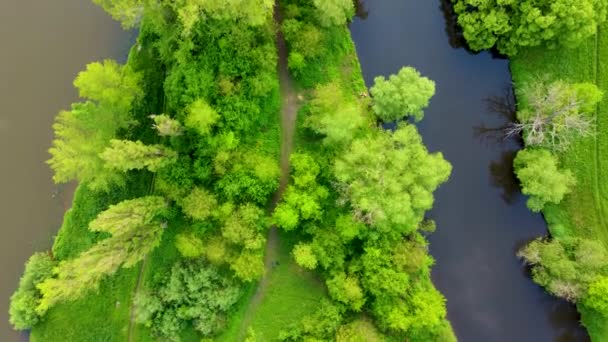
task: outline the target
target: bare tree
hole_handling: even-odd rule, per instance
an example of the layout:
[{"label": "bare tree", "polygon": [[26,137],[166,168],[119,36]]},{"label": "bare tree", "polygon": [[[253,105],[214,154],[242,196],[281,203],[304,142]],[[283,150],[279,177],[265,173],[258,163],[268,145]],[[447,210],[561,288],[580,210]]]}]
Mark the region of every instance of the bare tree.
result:
[{"label": "bare tree", "polygon": [[540,146],[554,150],[566,150],[575,138],[592,135],[594,131],[594,115],[590,112],[601,98],[601,92],[594,84],[575,84],[571,85],[560,81],[547,84],[543,82],[535,82],[524,95],[527,100],[527,108],[518,113],[519,122],[515,122],[509,125],[505,131],[507,137],[522,134],[526,145]]}]

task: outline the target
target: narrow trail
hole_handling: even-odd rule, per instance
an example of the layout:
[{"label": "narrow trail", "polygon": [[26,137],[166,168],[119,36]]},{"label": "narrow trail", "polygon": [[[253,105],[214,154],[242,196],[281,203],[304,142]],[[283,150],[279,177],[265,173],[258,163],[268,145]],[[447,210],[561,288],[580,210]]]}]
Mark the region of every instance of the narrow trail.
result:
[{"label": "narrow trail", "polygon": [[[130,306],[129,324],[128,331],[128,342],[132,342],[134,333],[133,332],[136,324],[135,320],[136,312],[134,301],[136,297],[139,293],[142,285],[145,272],[148,262],[148,256],[146,255],[143,259],[139,270],[136,285],[133,293],[132,300]],[[152,195],[154,192],[156,176],[154,173],[153,177],[146,195]]]},{"label": "narrow trail", "polygon": [[[289,158],[292,152],[295,129],[298,107],[297,93],[295,89],[293,81],[289,72],[287,59],[288,55],[286,43],[280,28],[283,19],[282,10],[277,0],[274,10],[274,17],[277,27],[276,43],[278,52],[278,63],[277,68],[280,84],[281,102],[281,144],[280,163],[281,173],[279,187],[272,201],[270,211],[272,212],[280,200],[289,182],[289,175],[290,167]],[[244,340],[256,310],[262,302],[267,292],[270,282],[270,278],[274,268],[273,266],[277,258],[277,251],[279,247],[279,236],[277,228],[273,225],[268,233],[264,262],[265,268],[265,273],[263,277],[259,282],[255,293],[250,301],[240,326],[239,335],[239,341]]]},{"label": "narrow trail", "polygon": [[[607,228],[606,221],[602,200],[600,184],[601,173],[600,156],[600,147],[598,135],[598,129],[601,103],[598,103],[596,107],[595,120],[595,132],[594,136],[595,144],[595,173],[594,196],[596,201],[595,206],[602,226]],[[600,79],[600,66],[601,64],[599,60],[600,53],[599,48],[600,48],[599,43],[601,31],[601,27],[598,27],[595,37],[595,58],[594,63],[595,83],[601,90]]]}]

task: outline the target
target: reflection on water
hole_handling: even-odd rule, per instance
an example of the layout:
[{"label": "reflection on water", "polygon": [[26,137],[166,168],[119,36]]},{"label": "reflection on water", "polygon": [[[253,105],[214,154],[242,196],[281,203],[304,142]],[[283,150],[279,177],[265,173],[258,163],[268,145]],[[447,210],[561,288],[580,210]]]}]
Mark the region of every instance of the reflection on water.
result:
[{"label": "reflection on water", "polygon": [[501,189],[501,197],[506,203],[511,204],[515,203],[521,193],[519,182],[514,174],[513,161],[518,151],[503,151],[499,160],[492,161],[489,166],[491,177],[492,185]]}]

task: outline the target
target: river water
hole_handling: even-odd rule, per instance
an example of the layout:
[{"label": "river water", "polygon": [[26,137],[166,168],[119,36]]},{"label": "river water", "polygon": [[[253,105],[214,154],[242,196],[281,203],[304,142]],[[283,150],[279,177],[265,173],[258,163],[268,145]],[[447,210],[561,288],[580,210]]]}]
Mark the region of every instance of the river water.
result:
[{"label": "river water", "polygon": [[578,316],[573,306],[550,296],[532,282],[525,268],[515,256],[516,250],[531,239],[546,234],[546,226],[541,216],[528,211],[512,174],[511,164],[514,154],[520,147],[517,141],[504,141],[496,128],[503,127],[509,118],[488,107],[489,100],[500,103],[508,92],[511,80],[507,60],[495,58],[489,53],[471,54],[458,46],[458,39],[452,35],[451,16],[445,14],[441,0],[369,0],[350,27],[367,85],[371,85],[375,76],[396,73],[402,65],[411,65],[436,82],[437,89],[423,120],[418,126],[426,144],[432,152],[441,150],[454,167],[450,180],[437,191],[434,209],[428,215],[437,222],[437,230],[430,238],[431,254],[437,259],[433,271],[433,282],[447,298],[448,316],[460,341],[466,342],[511,341],[589,341],[586,333],[578,324]]},{"label": "river water", "polygon": [[61,223],[64,211],[70,204],[73,186],[57,186],[53,184],[51,171],[44,162],[49,158],[47,151],[51,143],[53,118],[59,110],[69,108],[70,103],[77,100],[77,94],[72,85],[72,81],[88,62],[109,58],[125,59],[135,33],[126,33],[100,9],[88,0],[0,0],[0,39],[2,46],[0,53],[0,102],[2,106],[0,113],[0,188],[2,192],[0,199],[0,217],[2,221],[2,235],[0,242],[0,341],[16,341],[26,339],[25,335],[17,334],[8,324],[8,302],[10,296],[17,286],[25,261],[33,252],[50,249],[52,239]]}]

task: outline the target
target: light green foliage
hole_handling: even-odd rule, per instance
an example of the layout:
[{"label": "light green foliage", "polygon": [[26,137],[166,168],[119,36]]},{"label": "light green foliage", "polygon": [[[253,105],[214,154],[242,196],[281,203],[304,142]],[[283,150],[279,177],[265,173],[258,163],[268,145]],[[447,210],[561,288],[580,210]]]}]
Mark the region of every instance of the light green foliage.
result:
[{"label": "light green foliage", "polygon": [[560,81],[550,83],[536,82],[519,93],[524,93],[529,105],[517,113],[519,123],[513,124],[507,132],[508,135],[518,135],[523,133],[526,146],[540,146],[559,151],[567,149],[576,138],[587,136],[594,133],[594,119],[590,114],[595,111],[597,103],[602,99],[603,93],[592,83],[580,83],[570,84]]},{"label": "light green foliage", "polygon": [[318,263],[317,259],[314,253],[310,244],[302,243],[298,243],[293,249],[292,253],[297,264],[302,267],[310,270],[315,269]]},{"label": "light green foliage", "polygon": [[193,129],[202,135],[206,135],[210,133],[211,127],[219,120],[219,116],[215,110],[207,103],[203,100],[199,99],[191,104],[188,109],[188,113],[185,119],[185,126],[189,128]]},{"label": "light green foliage", "polygon": [[230,268],[234,271],[236,276],[240,279],[247,282],[258,280],[263,276],[265,271],[264,266],[263,257],[264,259],[263,250],[255,251],[248,251],[244,250],[235,259],[230,261]]},{"label": "light green foliage", "polygon": [[585,294],[590,284],[600,276],[608,276],[608,253],[603,245],[597,241],[575,238],[563,238],[549,241],[535,240],[518,252],[518,256],[522,258],[532,266],[532,272],[534,281],[543,286],[551,293],[557,296],[573,302],[579,301]]},{"label": "light green foliage", "polygon": [[242,292],[238,283],[234,280],[222,274],[220,270],[199,260],[200,261],[182,261],[173,266],[171,273],[155,291],[136,298],[137,320],[151,328],[154,334],[164,340],[179,341],[180,332],[190,324],[204,336],[212,336],[220,331],[225,325],[226,315],[240,297]]},{"label": "light green foliage", "polygon": [[326,281],[327,286],[330,296],[334,299],[349,306],[353,311],[360,311],[365,302],[363,290],[356,276],[346,274],[341,272],[334,275]]},{"label": "light green foliage", "polygon": [[159,136],[164,137],[175,137],[181,135],[183,130],[181,123],[177,120],[171,118],[165,114],[159,115],[151,115],[150,118],[153,119],[154,123],[152,127],[157,131]]},{"label": "light green foliage", "polygon": [[429,154],[414,126],[402,124],[395,132],[379,131],[362,138],[354,140],[351,147],[336,160],[334,171],[336,177],[342,184],[344,197],[348,199],[355,211],[355,218],[371,225],[383,233],[402,234],[414,231],[422,220],[425,212],[431,208],[433,203],[433,192],[439,185],[447,180],[451,171],[451,165],[444,160],[441,153]]},{"label": "light green foliage", "polygon": [[572,173],[568,170],[562,170],[558,169],[558,161],[549,151],[540,149],[525,149],[518,152],[514,162],[515,173],[521,182],[522,188],[522,193],[530,196],[527,202],[528,207],[532,210],[537,212],[543,209],[547,203],[560,203],[564,196],[570,192],[576,181]]},{"label": "light green foliage", "polygon": [[265,242],[264,234],[267,228],[267,221],[263,210],[252,204],[245,204],[232,212],[226,219],[222,231],[222,236],[229,242],[233,244],[242,246],[246,249],[251,250],[259,250],[263,249]]},{"label": "light green foliage", "polygon": [[337,145],[350,142],[354,137],[356,131],[365,125],[366,120],[361,109],[356,102],[346,101],[344,95],[340,87],[335,81],[316,88],[313,100],[310,101],[310,114],[306,119],[306,125],[315,131],[326,136],[323,142],[329,145]]},{"label": "light green foliage", "polygon": [[145,0],[93,0],[94,3],[100,6],[116,20],[121,22],[122,26],[127,29],[132,28],[139,22],[143,13]]},{"label": "light green foliage", "polygon": [[[119,121],[119,127],[124,127],[130,120],[130,112],[133,101],[142,96],[142,91],[140,87],[141,79],[141,75],[135,72],[128,66],[119,65],[115,60],[106,60],[102,63],[96,62],[88,64],[85,71],[79,73],[74,82],[75,87],[79,90],[79,95],[84,98],[94,101],[106,108],[115,112],[110,115],[114,115],[113,119]],[[102,122],[102,117],[97,119]]]},{"label": "light green foliage", "polygon": [[60,301],[73,300],[80,297],[89,290],[98,288],[100,281],[107,276],[115,273],[121,267],[132,267],[141,260],[153,249],[159,244],[163,229],[162,225],[158,220],[159,216],[164,214],[167,205],[163,197],[150,196],[131,200],[127,200],[111,206],[105,211],[101,213],[88,225],[91,231],[109,233],[110,237],[102,240],[89,249],[73,259],[61,262],[54,270],[55,277],[46,279],[38,287],[43,296],[36,310],[39,314],[43,314],[51,307]]},{"label": "light green foliage", "polygon": [[104,121],[100,124],[99,118],[104,116],[108,113],[90,102],[73,104],[71,111],[62,111],[56,118],[53,127],[56,137],[49,151],[52,156],[47,162],[54,171],[53,180],[57,183],[65,183],[75,180],[85,183],[93,190],[108,190],[112,184],[124,185],[124,177],[117,171],[105,168],[104,161],[100,158],[100,154],[109,144],[109,140],[113,137],[118,128],[112,118],[105,118],[111,121]]},{"label": "light green foliage", "polygon": [[435,91],[435,83],[431,80],[425,77],[421,76],[417,70],[411,67],[403,67],[397,74],[389,75],[388,81],[384,76],[379,76],[374,79],[374,84],[370,89],[373,99],[373,108],[374,112],[378,118],[385,122],[389,122],[402,119],[405,116],[411,116],[418,122],[424,117],[423,109],[428,106],[429,102]]},{"label": "light green foliage", "polygon": [[574,46],[595,33],[597,25],[605,21],[607,4],[606,0],[454,0],[454,11],[458,16],[458,23],[462,27],[469,46],[474,50],[488,49],[496,46],[500,52],[509,55],[515,55],[521,48],[545,44],[550,47],[555,47],[559,44],[569,47]]},{"label": "light green foliage", "polygon": [[338,330],[336,334],[336,342],[380,342],[384,341],[384,338],[374,325],[369,319],[364,318],[360,318],[353,321],[347,324],[341,326]]},{"label": "light green foliage", "polygon": [[40,283],[52,275],[52,271],[55,264],[48,253],[35,253],[27,261],[25,267],[25,271],[19,282],[19,286],[10,299],[9,316],[9,320],[12,326],[17,330],[25,330],[31,328],[40,321],[41,317],[35,310],[38,305],[41,297],[40,291],[35,287]]},{"label": "light green foliage", "polygon": [[297,227],[300,221],[305,220],[319,220],[322,214],[321,203],[328,195],[328,190],[317,183],[317,177],[320,171],[319,166],[310,155],[299,153],[295,153],[290,156],[291,165],[293,169],[292,176],[294,182],[286,190],[282,200],[273,213],[274,222],[280,227],[286,230],[291,230]]},{"label": "light green foliage", "polygon": [[282,25],[282,29],[290,48],[290,54],[300,54],[304,59],[316,57],[322,52],[321,47],[322,39],[323,37],[321,32],[318,28],[311,24],[293,19],[288,19],[283,21]]},{"label": "light green foliage", "polygon": [[197,220],[204,220],[213,215],[218,205],[217,201],[214,195],[208,191],[196,186],[188,196],[183,199],[181,204],[183,212],[190,218]]},{"label": "light green foliage", "polygon": [[323,26],[344,25],[355,14],[354,2],[349,0],[313,0],[313,3],[317,10],[317,18]]},{"label": "light green foliage", "polygon": [[598,278],[590,284],[585,295],[583,299],[583,304],[588,307],[596,311],[605,317],[608,317],[608,277],[604,276]]},{"label": "light green foliage", "polygon": [[236,202],[255,202],[261,205],[266,203],[271,195],[278,189],[279,183],[280,170],[278,162],[275,158],[262,154],[258,151],[248,150],[243,149],[238,152],[230,152],[220,151],[216,156],[214,162],[215,172],[223,177],[216,183],[216,189],[218,193],[222,195],[225,200]]},{"label": "light green foliage", "polygon": [[193,27],[200,18],[204,18],[205,14],[215,19],[228,20],[237,20],[241,19],[250,25],[257,26],[264,24],[271,16],[274,3],[272,0],[179,0],[174,2],[180,20],[186,31]]},{"label": "light green foliage", "polygon": [[183,257],[188,258],[197,258],[203,255],[205,247],[202,240],[198,238],[192,233],[184,233],[176,235],[175,241],[175,245],[178,250]]},{"label": "light green foliage", "polygon": [[111,184],[122,184],[122,176],[111,170],[104,168],[104,164],[99,155],[109,144],[110,139],[114,138],[119,129],[126,128],[132,123],[131,114],[132,102],[142,94],[139,85],[141,77],[129,67],[122,67],[112,60],[108,60],[103,63],[92,63],[88,65],[86,70],[80,73],[74,83],[79,90],[81,96],[89,99],[93,102],[72,104],[72,111],[63,111],[57,117],[53,126],[56,137],[53,142],[53,146],[49,151],[52,156],[48,163],[55,172],[54,178],[55,182],[63,183],[75,180],[86,183],[93,189],[108,190]]},{"label": "light green foliage", "polygon": [[148,171],[155,172],[161,168],[171,164],[175,162],[177,158],[176,152],[162,145],[146,145],[139,141],[120,140],[112,139],[109,146],[100,155],[101,159],[105,161],[106,167],[124,172],[136,169],[147,169]]},{"label": "light green foliage", "polygon": [[279,340],[284,341],[314,341],[325,340],[328,338],[333,338],[337,329],[342,323],[344,312],[343,308],[333,303],[323,299],[316,311],[302,318],[299,324],[291,327],[287,330],[283,330],[279,335]]}]

